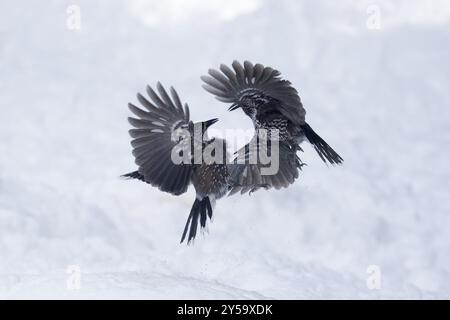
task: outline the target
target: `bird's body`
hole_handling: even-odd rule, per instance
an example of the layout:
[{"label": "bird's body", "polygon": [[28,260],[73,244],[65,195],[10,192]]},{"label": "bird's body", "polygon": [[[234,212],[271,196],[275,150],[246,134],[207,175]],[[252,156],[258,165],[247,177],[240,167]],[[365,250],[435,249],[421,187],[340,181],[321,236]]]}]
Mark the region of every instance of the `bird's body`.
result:
[{"label": "bird's body", "polygon": [[[257,136],[262,129],[268,132],[267,137],[271,137],[271,132],[277,132],[280,145],[280,172],[265,177],[260,173],[261,164],[250,164],[234,171],[233,175],[239,175],[235,179],[240,181],[241,186],[234,187],[232,192],[243,192],[252,191],[261,187],[269,188],[273,187],[277,188],[286,187],[298,177],[298,170],[302,168],[302,163],[296,155],[297,150],[302,150],[300,144],[307,139],[313,146],[321,158],[325,163],[336,164],[342,163],[343,159],[318,135],[314,131],[305,120],[306,113],[297,91],[289,81],[281,79],[279,71],[259,64],[254,65],[246,60],[243,66],[238,62],[234,61],[231,69],[225,65],[220,65],[220,70],[209,69],[209,76],[203,76],[204,88],[222,102],[232,103],[229,111],[241,108],[247,116],[251,118]],[[243,148],[251,150],[238,152],[238,157],[249,157],[251,152],[258,152],[259,145],[253,151],[247,146]],[[251,175],[245,175],[244,171],[251,171]],[[257,185],[262,181],[262,185]]]},{"label": "bird's body", "polygon": [[295,131],[296,126],[295,126],[285,117],[276,111],[269,112],[258,112],[255,118],[254,123],[255,130],[263,129],[269,132],[273,130],[278,130],[279,140],[286,142],[300,143],[298,134]]},{"label": "bird's body", "polygon": [[219,119],[213,119],[203,122],[193,123],[189,118],[189,108],[186,103],[183,107],[175,90],[171,88],[171,99],[162,85],[158,83],[157,88],[160,96],[148,85],[147,90],[152,102],[138,93],[138,100],[148,110],[145,111],[129,103],[129,108],[139,118],[129,118],[129,122],[134,128],[129,131],[132,138],[133,153],[138,170],[124,175],[123,177],[137,179],[157,187],[162,191],[177,195],[184,193],[190,184],[194,186],[196,193],[196,197],[188,218],[182,237],[181,242],[188,236],[188,244],[195,238],[200,221],[200,227],[206,227],[207,217],[211,218],[215,200],[225,196],[229,187],[229,179],[228,166],[224,159],[208,159],[208,153],[203,153],[206,149],[221,151],[225,146],[224,141],[220,139],[208,139],[206,132],[209,127]]},{"label": "bird's body", "polygon": [[225,164],[206,164],[206,163],[198,166],[194,171],[191,180],[194,187],[196,191],[197,197],[207,197],[208,195],[213,199],[218,199],[222,197],[227,193],[229,185],[228,184],[228,179],[229,175],[228,170],[228,166]]}]

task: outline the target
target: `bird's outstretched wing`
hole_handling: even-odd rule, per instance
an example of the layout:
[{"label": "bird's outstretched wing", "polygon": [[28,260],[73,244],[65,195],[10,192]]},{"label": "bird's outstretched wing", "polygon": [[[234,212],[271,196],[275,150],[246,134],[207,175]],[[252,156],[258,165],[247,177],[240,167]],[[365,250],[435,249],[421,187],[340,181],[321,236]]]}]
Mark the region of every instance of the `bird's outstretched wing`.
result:
[{"label": "bird's outstretched wing", "polygon": [[[222,63],[220,66],[220,71],[213,69],[209,69],[208,74],[200,78],[205,82],[203,88],[215,96],[219,101],[237,104],[244,99],[254,99],[256,104],[260,104],[267,100],[276,101],[276,106],[279,112],[294,123],[300,125],[304,124],[305,120],[305,109],[304,109],[297,91],[290,82],[281,78],[281,73],[275,69],[258,64],[254,65],[250,61],[245,61],[243,66],[237,61],[232,62],[232,69]],[[272,107],[274,103],[269,103]]]},{"label": "bird's outstretched wing", "polygon": [[189,126],[189,109],[187,104],[182,105],[181,101],[177,93],[173,87],[170,88],[170,97],[162,85],[158,82],[157,87],[159,95],[148,85],[146,91],[152,102],[139,93],[137,95],[138,100],[145,110],[141,109],[130,103],[129,108],[136,117],[128,117],[129,122],[134,128],[128,131],[133,140],[131,142],[135,159],[135,163],[139,166],[138,172],[144,181],[156,187],[163,191],[176,195],[184,193],[187,189],[189,185],[192,172],[192,165],[188,163],[174,163],[172,160],[172,150],[179,144],[183,137],[174,134],[176,130],[182,131]]},{"label": "bird's outstretched wing", "polygon": [[[290,145],[283,142],[279,142],[277,155],[273,148],[271,153],[268,149],[270,149],[265,141],[261,142],[256,133],[252,140],[242,148],[236,152],[236,157],[233,162],[229,167],[230,179],[230,191],[229,196],[238,192],[242,194],[249,192],[253,192],[261,188],[268,189],[272,188],[279,189],[288,187],[291,184],[299,177],[299,171],[304,165],[296,154],[296,150]],[[263,159],[262,155],[270,155]],[[278,161],[278,165],[274,165],[274,161]]]}]

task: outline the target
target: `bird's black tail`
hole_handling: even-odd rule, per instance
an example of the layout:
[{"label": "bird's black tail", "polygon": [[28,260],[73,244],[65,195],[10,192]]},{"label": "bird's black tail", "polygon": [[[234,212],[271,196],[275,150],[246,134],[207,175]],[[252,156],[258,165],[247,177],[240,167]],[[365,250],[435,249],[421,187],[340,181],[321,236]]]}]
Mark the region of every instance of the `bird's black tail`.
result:
[{"label": "bird's black tail", "polygon": [[[188,218],[184,230],[180,243],[181,243],[185,240],[187,233],[188,235],[188,245],[195,238],[197,231],[198,223],[200,219],[200,225],[203,229],[206,225],[207,216],[211,219],[212,215],[212,208],[211,203],[209,197],[206,197],[200,200],[196,199],[192,207]],[[189,235],[188,233],[189,229]]]},{"label": "bird's black tail", "polygon": [[309,142],[311,143],[318,154],[323,161],[327,164],[327,160],[331,164],[341,164],[343,161],[342,157],[337,154],[313,129],[309,126],[310,125],[306,123],[301,126],[304,133]]}]

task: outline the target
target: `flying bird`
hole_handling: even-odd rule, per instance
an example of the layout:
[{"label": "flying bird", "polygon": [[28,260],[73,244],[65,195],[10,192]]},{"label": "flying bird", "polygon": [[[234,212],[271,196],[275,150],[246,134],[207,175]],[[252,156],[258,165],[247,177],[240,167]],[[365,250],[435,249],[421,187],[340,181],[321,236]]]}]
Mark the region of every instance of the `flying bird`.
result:
[{"label": "flying bird", "polygon": [[[129,109],[137,117],[129,117],[128,121],[134,128],[128,131],[132,139],[133,154],[138,170],[121,176],[130,179],[138,179],[173,195],[180,195],[187,191],[189,185],[193,184],[196,191],[196,197],[190,212],[180,241],[183,242],[187,235],[188,244],[195,238],[199,222],[201,228],[205,228],[207,219],[212,217],[215,200],[225,195],[229,189],[229,170],[226,161],[226,144],[224,140],[214,138],[210,139],[207,134],[207,129],[219,119],[214,119],[195,123],[190,120],[189,106],[182,103],[177,93],[173,87],[170,88],[170,96],[162,85],[158,81],[157,88],[158,94],[149,86],[145,87],[151,102],[138,92],[137,99],[144,108],[139,108],[129,102]],[[210,150],[211,159],[203,159],[206,149]],[[223,161],[211,161],[221,157]]]},{"label": "flying bird", "polygon": [[262,187],[267,188],[273,187],[277,189],[288,186],[299,176],[298,172],[304,164],[297,155],[297,151],[303,151],[300,145],[304,140],[310,142],[322,160],[333,165],[342,163],[343,159],[319,136],[305,120],[306,112],[297,91],[288,80],[282,79],[279,71],[269,67],[245,61],[243,65],[239,61],[234,61],[231,68],[221,63],[219,70],[209,69],[208,74],[200,78],[204,81],[203,88],[214,96],[220,101],[231,104],[229,112],[240,108],[252,120],[255,130],[255,136],[250,143],[237,152],[237,160],[244,161],[259,151],[264,145],[258,141],[259,130],[264,129],[269,131],[277,129],[279,145],[279,169],[277,173],[270,175],[261,175],[261,163],[235,166],[231,172],[232,178],[236,183],[231,192],[252,192]]}]

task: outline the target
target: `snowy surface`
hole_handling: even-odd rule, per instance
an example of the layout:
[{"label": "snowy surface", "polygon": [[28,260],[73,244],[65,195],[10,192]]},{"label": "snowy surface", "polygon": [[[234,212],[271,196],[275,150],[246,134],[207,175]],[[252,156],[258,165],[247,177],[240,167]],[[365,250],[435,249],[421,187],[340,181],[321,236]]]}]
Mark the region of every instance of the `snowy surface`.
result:
[{"label": "snowy surface", "polygon": [[[447,1],[288,1],[198,1],[26,1],[0,1],[0,298],[307,298],[450,298],[450,63],[450,6]],[[288,189],[220,199],[208,234],[198,237],[192,247],[178,244],[194,195],[193,190],[177,198],[138,182],[122,181],[117,176],[135,169],[127,132],[127,102],[135,100],[135,93],[159,80],[177,88],[183,100],[189,102],[194,120],[221,117],[216,128],[250,128],[250,121],[239,112],[227,113],[226,107],[201,89],[200,75],[222,62],[229,63],[234,59],[247,59],[276,67],[299,88],[309,122],[346,160],[341,168],[327,168],[307,145],[302,158],[308,165],[297,182]],[[67,7],[78,4],[81,14],[81,30],[67,29]],[[375,265],[381,271],[381,288],[369,290],[367,267]],[[70,290],[68,268],[73,264],[81,269],[79,289]],[[379,30],[367,23],[373,12],[379,12]]]}]

